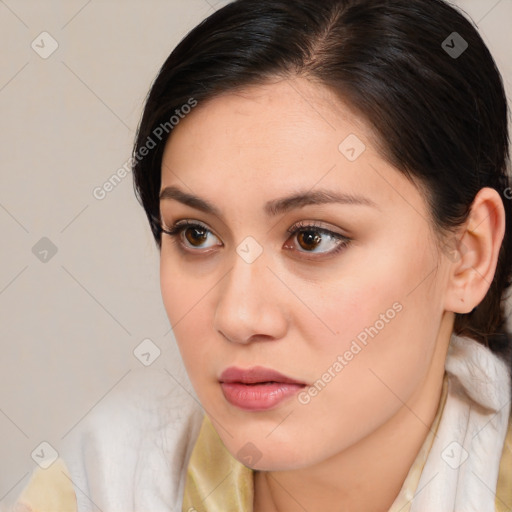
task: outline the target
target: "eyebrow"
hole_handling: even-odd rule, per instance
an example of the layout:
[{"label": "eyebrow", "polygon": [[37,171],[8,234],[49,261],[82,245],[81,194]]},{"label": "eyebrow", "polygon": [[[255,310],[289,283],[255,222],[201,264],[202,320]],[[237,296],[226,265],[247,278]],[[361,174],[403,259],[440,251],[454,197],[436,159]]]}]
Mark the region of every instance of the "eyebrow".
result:
[{"label": "eyebrow", "polygon": [[[377,205],[368,198],[354,194],[342,193],[322,189],[320,190],[299,192],[293,195],[269,201],[265,203],[264,210],[268,216],[276,216],[287,212],[291,210],[311,205],[332,204],[332,203],[370,206],[378,209]],[[165,200],[173,199],[186,205],[204,212],[218,217],[222,217],[221,211],[214,205],[206,200],[192,194],[185,192],[174,186],[164,187],[159,196],[160,201]]]}]

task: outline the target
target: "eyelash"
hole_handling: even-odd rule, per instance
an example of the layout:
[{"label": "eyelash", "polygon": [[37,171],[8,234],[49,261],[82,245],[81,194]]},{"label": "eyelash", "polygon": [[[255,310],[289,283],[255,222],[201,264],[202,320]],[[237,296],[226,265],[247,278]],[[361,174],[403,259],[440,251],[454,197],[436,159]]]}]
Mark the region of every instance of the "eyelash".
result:
[{"label": "eyelash", "polygon": [[[301,221],[291,226],[287,231],[291,237],[296,235],[301,232],[311,231],[328,236],[338,241],[334,249],[319,254],[321,256],[331,256],[338,253],[349,245],[352,240],[345,236],[327,229],[321,227],[314,223],[308,223]],[[169,229],[161,228],[161,232],[166,234],[172,238],[174,242],[178,243],[182,251],[188,254],[195,253],[200,253],[200,249],[192,249],[185,246],[177,239],[186,229],[191,228],[198,227],[210,233],[214,234],[207,226],[197,221],[182,220],[177,222]],[[318,254],[311,251],[306,251],[295,251],[303,254]],[[315,259],[320,257],[316,255]]]}]

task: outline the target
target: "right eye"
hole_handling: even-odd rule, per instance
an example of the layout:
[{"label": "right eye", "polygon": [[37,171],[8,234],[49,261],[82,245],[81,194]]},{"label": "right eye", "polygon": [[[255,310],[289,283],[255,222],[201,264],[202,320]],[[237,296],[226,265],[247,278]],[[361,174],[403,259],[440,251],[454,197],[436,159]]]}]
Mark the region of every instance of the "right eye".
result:
[{"label": "right eye", "polygon": [[162,232],[170,236],[187,250],[206,249],[210,249],[216,246],[222,246],[222,242],[205,245],[209,238],[218,239],[209,228],[198,221],[183,220],[177,222],[169,229],[162,228]]}]

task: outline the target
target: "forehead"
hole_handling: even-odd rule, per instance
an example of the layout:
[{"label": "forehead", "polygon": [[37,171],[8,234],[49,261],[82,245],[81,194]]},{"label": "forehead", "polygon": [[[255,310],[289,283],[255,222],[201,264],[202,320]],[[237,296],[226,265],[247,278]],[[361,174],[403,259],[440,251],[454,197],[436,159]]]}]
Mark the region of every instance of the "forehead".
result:
[{"label": "forehead", "polygon": [[168,141],[163,159],[163,178],[166,166],[176,169],[193,169],[198,172],[205,167],[216,172],[232,170],[238,172],[250,169],[261,177],[270,174],[276,178],[281,170],[288,172],[293,165],[300,174],[307,174],[313,160],[319,169],[329,168],[336,163],[341,155],[339,145],[349,134],[357,134],[360,140],[368,142],[371,132],[362,121],[325,87],[298,78],[293,80],[282,80],[220,95],[199,105],[175,127]]},{"label": "forehead", "polygon": [[204,198],[221,199],[226,205],[237,200],[238,206],[258,204],[291,192],[318,187],[329,187],[337,192],[358,195],[365,194],[378,204],[395,201],[405,194],[409,195],[417,191],[406,178],[383,159],[377,152],[374,134],[368,124],[328,89],[303,79],[278,81],[220,95],[198,106],[175,127],[167,143],[162,162],[162,188],[172,185],[176,185]]}]

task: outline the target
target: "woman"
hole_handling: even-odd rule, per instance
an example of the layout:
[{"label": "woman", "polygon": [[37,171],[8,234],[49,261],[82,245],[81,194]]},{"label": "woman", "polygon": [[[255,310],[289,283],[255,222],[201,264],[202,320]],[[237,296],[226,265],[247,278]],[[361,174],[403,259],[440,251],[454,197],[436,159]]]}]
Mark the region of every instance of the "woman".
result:
[{"label": "woman", "polygon": [[[146,213],[161,256],[162,297],[191,383],[205,412],[200,418],[187,411],[175,412],[165,448],[173,457],[160,466],[144,451],[144,459],[129,459],[124,466],[139,468],[123,480],[109,453],[115,447],[97,442],[104,450],[92,463],[84,440],[83,455],[68,458],[52,472],[63,482],[61,509],[76,509],[68,478],[73,482],[79,510],[288,511],[302,510],[427,511],[499,511],[512,508],[512,437],[510,423],[510,343],[502,303],[511,273],[511,190],[508,176],[507,104],[499,71],[477,31],[461,14],[441,0],[237,0],[216,12],[186,36],[165,62],[149,93],[134,149],[133,168],[136,192]],[[18,504],[37,509],[36,505],[29,488]]]}]

